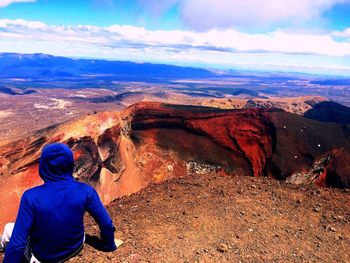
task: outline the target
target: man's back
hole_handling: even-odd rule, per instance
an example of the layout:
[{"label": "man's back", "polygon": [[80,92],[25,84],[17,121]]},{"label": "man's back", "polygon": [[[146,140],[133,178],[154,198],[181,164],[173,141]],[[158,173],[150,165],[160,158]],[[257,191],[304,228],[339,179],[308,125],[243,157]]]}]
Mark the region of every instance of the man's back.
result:
[{"label": "man's back", "polygon": [[78,251],[82,245],[84,240],[84,230],[83,219],[85,211],[89,212],[94,218],[100,227],[102,240],[105,241],[106,249],[111,251],[116,249],[114,242],[114,226],[96,191],[89,185],[75,181],[72,175],[74,164],[72,152],[67,146],[60,144],[54,144],[44,148],[40,162],[39,171],[40,175],[45,182],[43,185],[27,190],[22,197],[20,206],[12,236],[9,244],[6,250],[4,262],[20,262],[23,258],[23,252],[29,245],[34,255],[39,261],[48,262],[58,262],[68,257]]},{"label": "man's back", "polygon": [[59,182],[47,183],[45,185],[32,189],[27,192],[27,198],[34,211],[34,219],[31,231],[30,238],[31,245],[34,255],[41,261],[51,261],[57,258],[64,258],[78,250],[82,245],[84,238],[83,216],[89,205],[89,201],[92,197],[93,189],[87,185],[72,181]]}]

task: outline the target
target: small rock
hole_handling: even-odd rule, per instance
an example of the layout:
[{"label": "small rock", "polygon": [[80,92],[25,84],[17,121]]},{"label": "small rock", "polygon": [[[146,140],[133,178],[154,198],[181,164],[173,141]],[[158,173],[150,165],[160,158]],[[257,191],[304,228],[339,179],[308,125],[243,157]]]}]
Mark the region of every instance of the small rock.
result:
[{"label": "small rock", "polygon": [[327,230],[328,230],[332,232],[336,232],[336,228],[332,226],[328,225],[330,226],[327,226]]},{"label": "small rock", "polygon": [[317,188],[316,190],[312,190],[311,193],[311,194],[316,195],[320,194],[320,192]]},{"label": "small rock", "polygon": [[107,260],[108,258],[110,260],[115,258],[115,255],[113,254],[108,254],[107,256]]},{"label": "small rock", "polygon": [[334,227],[330,227],[329,230],[333,232],[336,232],[336,228]]},{"label": "small rock", "polygon": [[315,212],[320,212],[321,210],[321,208],[319,207],[314,207],[313,210]]},{"label": "small rock", "polygon": [[218,251],[222,253],[226,253],[228,250],[228,246],[225,244],[220,244],[217,249]]},{"label": "small rock", "polygon": [[253,184],[252,186],[251,184],[251,188],[256,189],[257,187],[257,186]]},{"label": "small rock", "polygon": [[332,217],[334,220],[339,220],[340,221],[344,220],[344,217],[339,215],[340,216],[336,215],[333,214]]},{"label": "small rock", "polygon": [[316,238],[321,241],[323,240],[321,236],[320,235],[316,235]]},{"label": "small rock", "polygon": [[336,237],[337,240],[343,240],[344,239],[342,235],[340,234],[339,233]]}]

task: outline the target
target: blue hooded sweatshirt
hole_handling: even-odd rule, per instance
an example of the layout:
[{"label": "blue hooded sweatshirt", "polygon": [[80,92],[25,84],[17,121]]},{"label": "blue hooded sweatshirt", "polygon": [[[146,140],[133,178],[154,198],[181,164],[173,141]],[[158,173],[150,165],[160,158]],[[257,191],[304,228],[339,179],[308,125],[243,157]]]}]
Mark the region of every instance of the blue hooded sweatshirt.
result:
[{"label": "blue hooded sweatshirt", "polygon": [[29,240],[32,251],[36,258],[42,262],[58,262],[77,252],[83,243],[84,237],[84,230],[83,219],[85,211],[89,212],[100,227],[101,234],[101,238],[105,245],[104,251],[113,251],[117,248],[114,242],[114,234],[115,228],[95,189],[86,184],[75,181],[73,177],[74,164],[73,153],[65,144],[56,143],[45,146],[42,152],[39,165],[39,173],[45,184],[28,190],[22,196],[13,234],[7,247],[5,253],[4,263],[17,263],[24,261],[24,252]]}]

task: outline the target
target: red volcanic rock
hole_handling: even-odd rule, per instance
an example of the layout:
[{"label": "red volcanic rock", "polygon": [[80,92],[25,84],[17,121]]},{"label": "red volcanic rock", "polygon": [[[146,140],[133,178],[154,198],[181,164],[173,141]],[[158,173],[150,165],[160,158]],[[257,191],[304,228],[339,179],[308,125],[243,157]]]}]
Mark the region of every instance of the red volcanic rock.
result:
[{"label": "red volcanic rock", "polygon": [[329,186],[338,186],[339,179],[345,187],[349,187],[348,166],[341,166],[344,162],[348,163],[350,145],[346,129],[338,125],[324,124],[281,112],[269,112],[259,109],[237,110],[224,110],[202,107],[173,105],[157,103],[138,103],[118,113],[107,112],[89,116],[82,119],[66,123],[40,131],[34,136],[0,147],[0,210],[0,224],[14,220],[20,197],[25,190],[41,183],[37,170],[41,149],[45,144],[59,141],[67,144],[73,150],[75,161],[75,178],[95,186],[106,205],[117,197],[134,193],[152,183],[158,183],[170,178],[193,174],[201,175],[209,173],[224,175],[231,174],[253,176],[271,176],[279,179],[296,178],[295,174],[304,174],[311,169],[316,159],[341,144],[344,152],[337,153],[325,170],[325,175],[318,178],[317,184]]},{"label": "red volcanic rock", "polygon": [[[337,124],[319,122],[284,112],[269,112],[265,113],[274,125],[276,133],[276,143],[274,152],[271,159],[268,163],[268,169],[270,175],[281,180],[285,180],[292,177],[296,174],[307,174],[317,163],[321,159],[332,151],[332,149],[343,149],[344,153],[350,153],[350,141],[349,136],[350,132],[347,127]],[[314,182],[311,180],[303,180],[306,182]]]},{"label": "red volcanic rock", "polygon": [[243,111],[216,111],[212,109],[187,106],[162,105],[162,107],[155,107],[141,108],[137,105],[132,111],[133,118],[132,125],[132,129],[136,136],[140,133],[147,133],[147,130],[152,130],[157,139],[170,147],[172,138],[168,138],[169,142],[164,141],[162,133],[167,132],[173,134],[173,139],[182,138],[176,148],[191,148],[191,145],[195,144],[195,139],[189,136],[180,136],[185,132],[202,140],[204,144],[201,148],[206,148],[214,147],[213,144],[226,151],[230,157],[220,161],[216,158],[211,156],[220,157],[217,150],[198,152],[198,148],[191,151],[194,151],[192,158],[198,158],[199,163],[201,161],[217,163],[217,162],[229,172],[236,170],[237,166],[241,168],[243,173],[256,176],[264,175],[264,170],[266,165],[266,161],[272,156],[273,125],[267,118],[262,115],[261,111],[254,109]]},{"label": "red volcanic rock", "polygon": [[319,186],[327,187],[346,188],[350,188],[350,153],[342,149],[334,149],[326,158],[325,166],[318,177],[315,181],[315,184]]},{"label": "red volcanic rock", "polygon": [[313,183],[318,186],[323,187],[346,188],[350,188],[350,153],[342,149],[334,149],[329,152],[325,154],[320,157],[315,161],[310,169],[306,171],[297,172],[288,178],[287,181],[297,184],[308,184]]}]

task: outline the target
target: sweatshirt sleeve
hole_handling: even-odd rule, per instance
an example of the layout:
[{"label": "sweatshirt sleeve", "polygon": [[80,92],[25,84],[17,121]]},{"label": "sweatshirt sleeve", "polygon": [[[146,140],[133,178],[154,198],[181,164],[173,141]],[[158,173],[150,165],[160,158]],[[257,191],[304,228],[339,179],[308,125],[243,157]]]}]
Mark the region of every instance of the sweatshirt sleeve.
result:
[{"label": "sweatshirt sleeve", "polygon": [[98,194],[95,189],[91,187],[90,193],[89,194],[87,206],[86,210],[94,219],[99,226],[101,238],[104,244],[105,244],[104,249],[106,251],[113,251],[117,249],[114,240],[114,236],[115,228],[111,219],[107,211],[103,205],[100,199]]},{"label": "sweatshirt sleeve", "polygon": [[18,213],[13,232],[8,245],[6,248],[5,255],[3,263],[17,263],[24,262],[25,259],[24,254],[25,249],[27,245],[28,239],[32,225],[34,220],[33,211],[28,199],[28,194],[25,192],[22,196]]}]

